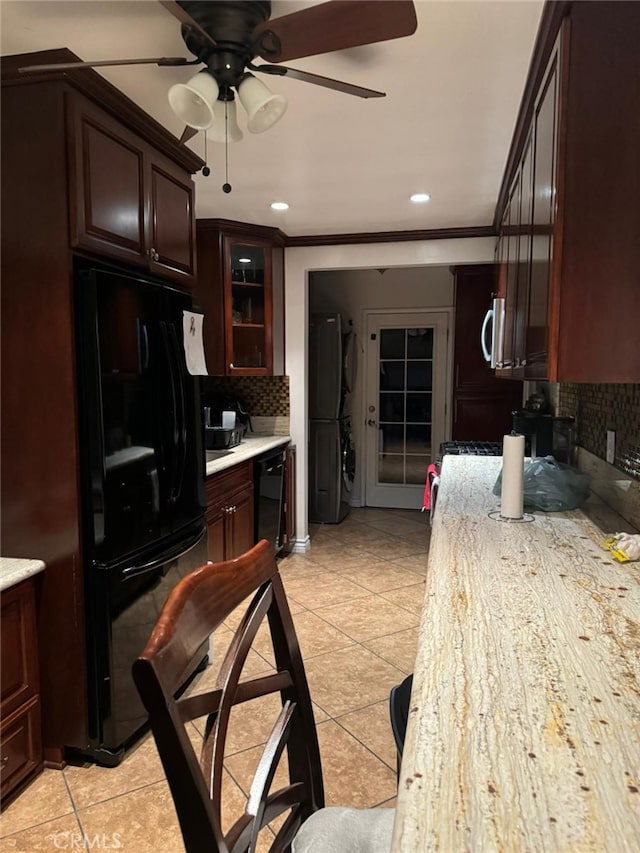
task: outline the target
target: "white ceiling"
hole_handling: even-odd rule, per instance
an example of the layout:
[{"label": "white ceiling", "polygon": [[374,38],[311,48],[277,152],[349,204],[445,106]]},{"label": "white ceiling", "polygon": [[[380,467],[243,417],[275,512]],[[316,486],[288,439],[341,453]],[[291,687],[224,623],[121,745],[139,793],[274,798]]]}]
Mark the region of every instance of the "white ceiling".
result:
[{"label": "white ceiling", "polygon": [[[209,177],[196,176],[197,216],[223,218],[280,227],[288,235],[315,235],[490,225],[543,4],[542,0],[416,0],[418,27],[413,37],[292,61],[288,65],[386,92],[387,98],[365,100],[294,80],[262,76],[269,87],[287,96],[289,107],[282,121],[261,135],[246,132],[243,141],[229,146],[229,180],[234,189],[228,196],[220,189],[225,179],[224,145],[208,142]],[[0,6],[2,55],[66,47],[85,60],[155,56],[187,56],[177,21],[156,0],[46,0],[42,2],[3,1]],[[102,74],[178,137],[184,127],[169,109],[166,93],[172,83],[189,79],[194,69],[136,66],[101,70]],[[314,4],[290,0],[273,0],[272,18]],[[432,194],[427,205],[409,204],[409,195],[417,190]],[[290,210],[275,214],[269,206],[273,200],[287,200]],[[205,153],[202,134],[189,143],[201,156]],[[244,116],[238,107],[239,122],[243,127]]]}]

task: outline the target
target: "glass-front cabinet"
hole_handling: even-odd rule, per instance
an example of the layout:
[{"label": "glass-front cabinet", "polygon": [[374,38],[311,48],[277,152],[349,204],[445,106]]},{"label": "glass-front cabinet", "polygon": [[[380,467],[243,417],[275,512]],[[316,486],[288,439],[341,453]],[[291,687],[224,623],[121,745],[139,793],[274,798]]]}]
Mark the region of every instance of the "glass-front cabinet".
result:
[{"label": "glass-front cabinet", "polygon": [[226,336],[227,370],[228,374],[253,372],[270,374],[272,369],[271,356],[272,305],[271,250],[269,246],[262,243],[240,242],[225,237],[225,268],[227,280],[225,290]]},{"label": "glass-front cabinet", "polygon": [[204,335],[207,366],[210,375],[282,375],[284,371],[284,254],[282,234],[276,229],[223,220],[201,219],[196,222],[199,270],[196,294],[199,306],[204,312]]}]

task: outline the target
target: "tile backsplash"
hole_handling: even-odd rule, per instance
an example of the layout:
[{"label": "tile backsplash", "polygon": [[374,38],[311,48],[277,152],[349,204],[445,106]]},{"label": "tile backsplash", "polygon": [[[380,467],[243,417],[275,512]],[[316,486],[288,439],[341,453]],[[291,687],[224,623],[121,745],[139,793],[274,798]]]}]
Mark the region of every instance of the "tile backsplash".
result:
[{"label": "tile backsplash", "polygon": [[289,417],[289,376],[251,376],[239,377],[209,377],[202,380],[202,390],[204,399],[210,394],[223,394],[239,398],[244,404],[252,417]]},{"label": "tile backsplash", "polygon": [[640,480],[640,384],[559,384],[549,386],[550,399],[557,416],[571,416],[576,419],[577,443],[599,458],[606,459],[607,430],[614,430],[616,434],[615,459],[614,466],[636,480]]}]

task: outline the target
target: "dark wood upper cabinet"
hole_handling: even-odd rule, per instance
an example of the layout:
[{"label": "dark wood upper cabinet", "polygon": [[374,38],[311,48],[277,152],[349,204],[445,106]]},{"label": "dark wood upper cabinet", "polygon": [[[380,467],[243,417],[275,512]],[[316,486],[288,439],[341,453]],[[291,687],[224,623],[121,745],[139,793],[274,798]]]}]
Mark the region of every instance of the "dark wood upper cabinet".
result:
[{"label": "dark wood upper cabinet", "polygon": [[192,287],[196,271],[195,222],[194,191],[192,182],[189,176],[168,161],[163,162],[157,157],[149,163],[150,209],[148,220],[149,267],[152,273],[167,276],[186,287]]},{"label": "dark wood upper cabinet", "polygon": [[502,357],[498,368],[500,375],[511,378],[515,360],[515,334],[519,263],[519,225],[521,194],[521,174],[518,170],[513,181],[509,195],[504,235],[505,249],[504,261],[505,267],[504,279],[505,315]]},{"label": "dark wood upper cabinet", "polygon": [[[640,239],[640,173],[638,154],[640,147],[640,67],[637,34],[640,29],[640,4],[632,2],[595,2],[546,4],[496,212],[501,243],[513,233],[512,186],[520,182],[521,203],[517,226],[519,236],[518,286],[512,291],[513,351],[505,350],[506,369],[497,374],[558,382],[615,382],[636,383],[640,381]],[[524,356],[517,360],[524,342]]]},{"label": "dark wood upper cabinet", "polygon": [[560,40],[555,45],[535,106],[532,131],[535,142],[533,175],[532,240],[532,257],[529,292],[528,321],[526,332],[526,356],[525,375],[527,379],[546,379],[548,372],[548,315],[554,227],[556,216],[557,194],[558,112],[559,80],[559,58]]},{"label": "dark wood upper cabinet", "polygon": [[197,220],[198,260],[199,274],[196,294],[205,314],[204,335],[208,370],[211,375],[281,375],[284,371],[284,294],[283,243],[276,229],[262,228],[215,220]]},{"label": "dark wood upper cabinet", "polygon": [[195,273],[195,220],[193,186],[190,174],[176,166],[110,115],[88,100],[74,93],[66,97],[70,136],[74,143],[69,152],[71,166],[70,213],[72,246],[135,265],[187,287],[192,285]]}]

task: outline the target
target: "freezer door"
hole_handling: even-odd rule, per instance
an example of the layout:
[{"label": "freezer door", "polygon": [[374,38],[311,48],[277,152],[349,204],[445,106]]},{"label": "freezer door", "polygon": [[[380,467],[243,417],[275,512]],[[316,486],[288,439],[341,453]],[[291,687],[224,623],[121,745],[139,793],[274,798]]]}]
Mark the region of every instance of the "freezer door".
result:
[{"label": "freezer door", "polygon": [[[88,662],[89,727],[91,746],[85,756],[107,765],[117,764],[122,757],[124,747],[146,723],[147,715],[133,682],[131,671],[133,662],[144,648],[169,593],[182,577],[207,562],[206,527],[194,529],[185,539],[174,543],[171,553],[142,556],[139,560],[96,570],[92,576],[87,603],[91,621]],[[194,657],[192,672],[200,665],[206,653],[205,648]]]}]

